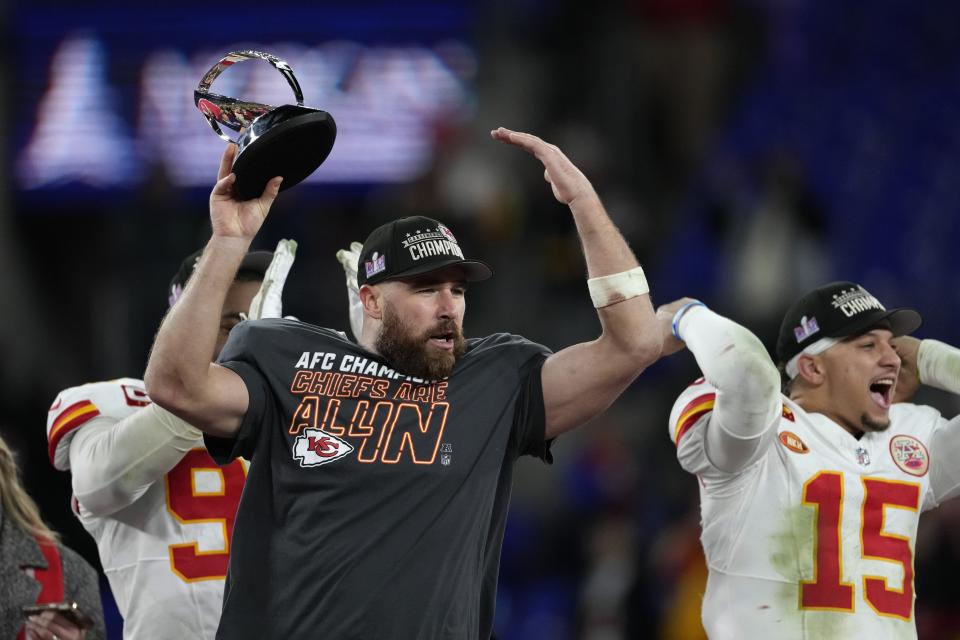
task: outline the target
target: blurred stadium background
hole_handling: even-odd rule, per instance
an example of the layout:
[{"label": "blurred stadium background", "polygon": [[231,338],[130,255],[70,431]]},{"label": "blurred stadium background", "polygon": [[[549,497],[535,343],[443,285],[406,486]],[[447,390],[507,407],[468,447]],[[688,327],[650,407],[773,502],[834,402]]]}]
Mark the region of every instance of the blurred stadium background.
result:
[{"label": "blurred stadium background", "polygon": [[[339,139],[330,158],[311,181],[281,196],[258,241],[261,249],[289,236],[301,244],[285,297],[287,312],[317,324],[347,328],[345,296],[335,252],[390,217],[423,213],[447,221],[471,253],[491,261],[499,277],[469,291],[468,335],[510,330],[555,348],[595,336],[599,326],[585,290],[583,264],[569,214],[553,200],[535,161],[488,139],[495,125],[531,131],[560,146],[588,175],[645,266],[657,303],[690,294],[756,331],[770,348],[785,304],[802,290],[831,279],[857,279],[888,304],[916,306],[926,317],[920,335],[960,344],[957,245],[960,224],[960,4],[950,1],[683,0],[430,2],[228,3],[17,0],[0,7],[0,135],[6,152],[0,159],[0,430],[19,454],[28,488],[67,543],[96,564],[95,545],[69,513],[69,478],[48,466],[44,435],[45,410],[59,389],[92,380],[141,375],[154,332],[166,307],[165,287],[180,261],[207,238],[206,200],[222,146],[192,105],[192,91],[203,72],[228,50],[257,47],[287,58],[303,84],[307,104],[329,110],[339,123]],[[497,626],[500,639],[700,638],[698,604],[705,573],[698,543],[698,487],[676,464],[665,424],[673,398],[698,373],[689,354],[679,354],[646,372],[604,418],[556,443],[554,468],[520,462],[503,556]],[[922,518],[916,558],[917,618],[921,639],[960,638],[960,504],[948,504]],[[279,103],[290,101],[284,81],[266,64],[247,62],[222,75],[214,91]],[[924,391],[921,398],[952,416],[960,410],[958,399]]]}]

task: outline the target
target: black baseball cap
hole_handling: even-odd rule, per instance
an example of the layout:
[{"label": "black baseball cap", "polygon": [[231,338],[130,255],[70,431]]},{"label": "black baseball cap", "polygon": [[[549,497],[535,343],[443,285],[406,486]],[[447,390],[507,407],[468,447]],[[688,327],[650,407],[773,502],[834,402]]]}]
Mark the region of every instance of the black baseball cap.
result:
[{"label": "black baseball cap", "polygon": [[[185,258],[170,283],[168,290],[168,302],[171,307],[182,293],[186,284],[196,267],[204,249],[200,249]],[[253,272],[263,278],[273,258],[273,253],[269,251],[251,251],[244,257],[238,270],[238,274],[245,272]]]},{"label": "black baseball cap", "polygon": [[492,277],[493,271],[487,264],[479,260],[465,259],[462,250],[450,229],[436,220],[422,216],[412,216],[398,219],[375,228],[369,235],[363,245],[358,264],[358,285],[374,284],[391,279],[424,274],[451,266],[456,266],[462,269],[467,281],[481,281]]},{"label": "black baseball cap", "polygon": [[811,344],[822,338],[844,338],[860,335],[879,325],[889,328],[895,336],[909,335],[921,325],[923,319],[916,310],[905,308],[887,309],[862,286],[852,282],[840,281],[824,285],[804,295],[787,310],[780,328],[777,344],[777,355],[780,363],[786,363]]}]

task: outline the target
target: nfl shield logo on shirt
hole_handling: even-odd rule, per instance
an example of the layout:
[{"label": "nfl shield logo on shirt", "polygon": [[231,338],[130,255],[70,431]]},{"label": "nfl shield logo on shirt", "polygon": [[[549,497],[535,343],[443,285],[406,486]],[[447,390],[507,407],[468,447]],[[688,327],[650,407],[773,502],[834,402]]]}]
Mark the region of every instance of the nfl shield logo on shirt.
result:
[{"label": "nfl shield logo on shirt", "polygon": [[299,461],[301,467],[312,467],[322,465],[339,459],[353,451],[354,447],[347,442],[329,433],[316,429],[307,428],[295,441],[293,448],[293,457]]}]

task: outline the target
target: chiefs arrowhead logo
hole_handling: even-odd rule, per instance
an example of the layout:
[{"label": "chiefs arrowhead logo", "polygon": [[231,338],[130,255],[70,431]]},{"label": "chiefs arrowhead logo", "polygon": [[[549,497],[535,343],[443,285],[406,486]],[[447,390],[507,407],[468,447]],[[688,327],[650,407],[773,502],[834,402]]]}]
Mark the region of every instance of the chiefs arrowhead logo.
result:
[{"label": "chiefs arrowhead logo", "polygon": [[316,429],[307,428],[295,441],[293,447],[293,457],[299,461],[301,467],[310,467],[322,465],[341,458],[354,450],[353,446],[347,442],[329,433]]}]

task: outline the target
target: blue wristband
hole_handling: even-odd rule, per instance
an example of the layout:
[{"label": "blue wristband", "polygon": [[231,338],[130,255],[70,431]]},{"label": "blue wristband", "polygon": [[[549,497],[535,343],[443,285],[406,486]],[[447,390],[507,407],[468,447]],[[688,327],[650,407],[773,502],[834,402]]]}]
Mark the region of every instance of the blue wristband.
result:
[{"label": "blue wristband", "polygon": [[677,310],[673,317],[672,324],[672,333],[677,339],[683,341],[683,339],[679,332],[679,324],[685,314],[692,308],[696,306],[701,306],[706,307],[705,303],[695,300],[685,304]]}]

